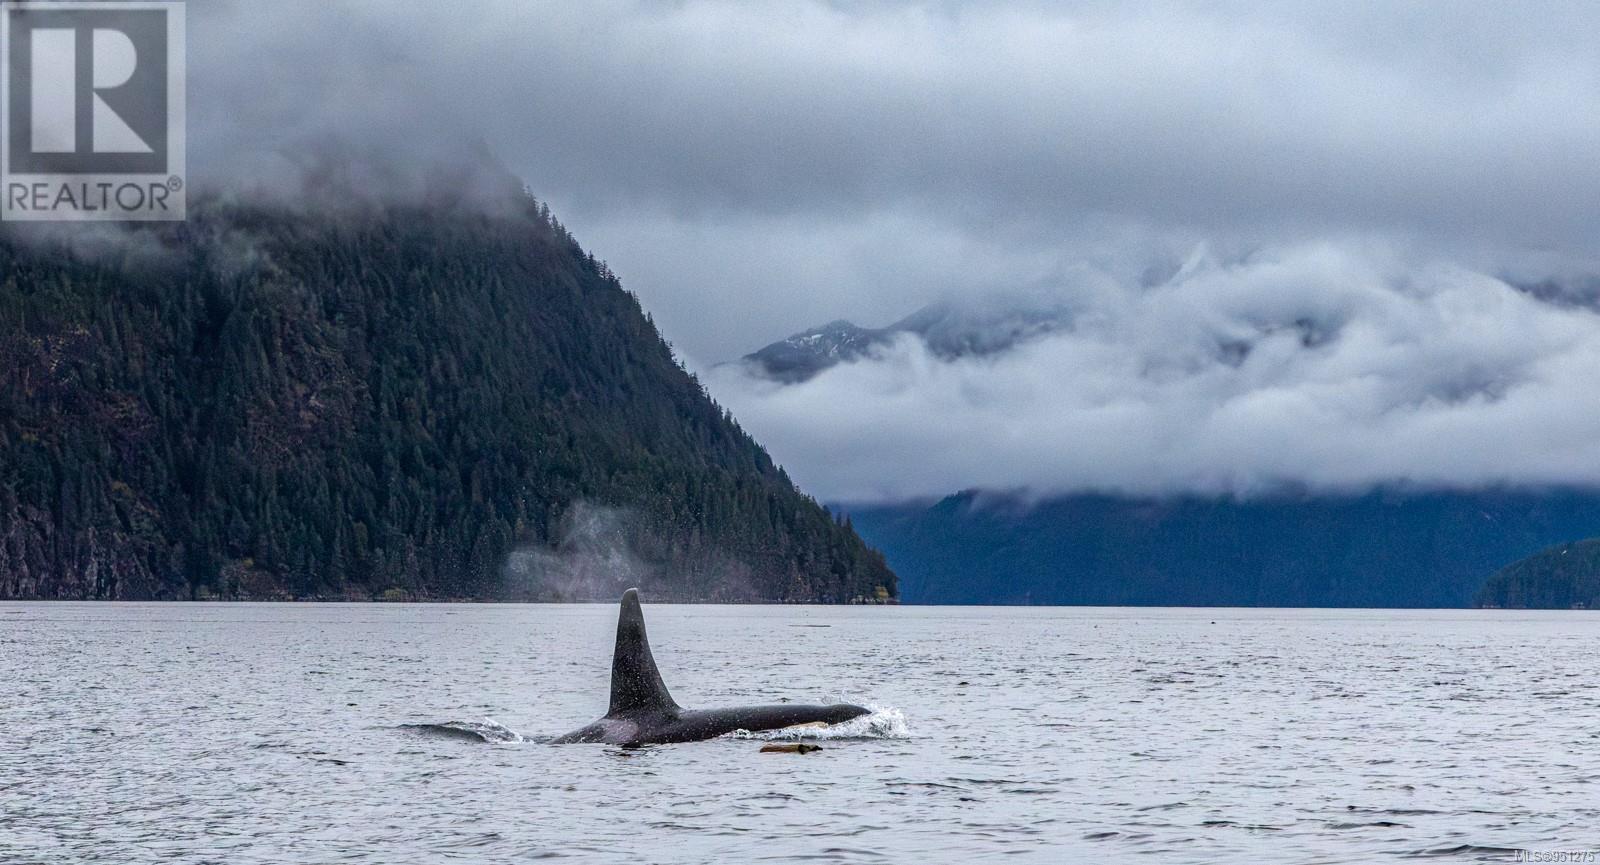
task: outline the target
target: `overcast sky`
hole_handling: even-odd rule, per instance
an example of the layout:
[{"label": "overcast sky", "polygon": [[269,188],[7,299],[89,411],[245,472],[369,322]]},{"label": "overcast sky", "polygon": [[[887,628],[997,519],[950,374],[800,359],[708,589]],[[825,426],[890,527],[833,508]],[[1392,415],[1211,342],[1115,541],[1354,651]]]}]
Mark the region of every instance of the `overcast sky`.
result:
[{"label": "overcast sky", "polygon": [[[1600,321],[1589,311],[1534,301],[1497,280],[1596,273],[1600,176],[1600,8],[1592,3],[1012,3],[496,2],[458,4],[190,3],[190,155],[198,173],[216,178],[270,177],[309,140],[331,135],[410,160],[449,160],[463,138],[481,137],[643,301],[674,346],[810,491],[827,498],[877,499],[971,488],[1249,489],[1284,481],[1341,487],[1399,480],[1449,484],[1600,480],[1600,415],[1591,384],[1600,374]],[[995,360],[940,363],[910,344],[794,388],[771,388],[711,366],[831,318],[881,326],[933,300],[1020,292],[1055,294],[1080,310],[1073,329]],[[1336,335],[1313,347],[1282,340],[1305,314]],[[1216,344],[1242,339],[1257,347],[1243,365],[1217,355]],[[1193,263],[1177,282],[1149,285],[1150,269]]]}]

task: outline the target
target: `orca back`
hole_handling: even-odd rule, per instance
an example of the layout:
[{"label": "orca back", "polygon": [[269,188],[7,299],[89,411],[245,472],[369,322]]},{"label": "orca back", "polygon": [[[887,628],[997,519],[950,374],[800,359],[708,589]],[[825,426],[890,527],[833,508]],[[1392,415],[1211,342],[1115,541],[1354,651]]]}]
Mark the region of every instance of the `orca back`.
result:
[{"label": "orca back", "polygon": [[629,588],[622,598],[614,653],[608,717],[653,710],[675,713],[680,710],[665,686],[651,652],[637,590]]}]

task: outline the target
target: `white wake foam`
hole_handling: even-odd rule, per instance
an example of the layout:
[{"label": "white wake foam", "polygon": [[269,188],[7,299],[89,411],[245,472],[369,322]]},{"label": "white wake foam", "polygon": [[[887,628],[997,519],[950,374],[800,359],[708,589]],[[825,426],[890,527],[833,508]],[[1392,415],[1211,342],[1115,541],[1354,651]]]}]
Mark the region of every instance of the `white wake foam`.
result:
[{"label": "white wake foam", "polygon": [[491,718],[485,717],[480,722],[466,721],[451,721],[439,724],[407,725],[419,729],[439,734],[466,737],[475,737],[487,743],[520,743],[527,741],[521,734],[495,721]]},{"label": "white wake foam", "polygon": [[907,739],[913,736],[906,721],[904,713],[897,707],[884,707],[868,704],[869,714],[838,724],[820,727],[800,726],[757,732],[738,730],[726,735],[730,738],[770,741],[875,739]]}]

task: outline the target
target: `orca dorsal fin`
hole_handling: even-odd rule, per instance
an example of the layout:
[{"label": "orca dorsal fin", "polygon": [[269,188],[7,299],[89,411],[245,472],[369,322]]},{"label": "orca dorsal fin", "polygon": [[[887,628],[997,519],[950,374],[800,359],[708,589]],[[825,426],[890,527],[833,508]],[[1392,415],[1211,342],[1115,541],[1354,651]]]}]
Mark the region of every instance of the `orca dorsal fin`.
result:
[{"label": "orca dorsal fin", "polygon": [[648,640],[637,589],[630,588],[624,594],[621,603],[613,662],[610,701],[608,716],[651,709],[675,711],[680,708],[672,699],[657,669]]}]

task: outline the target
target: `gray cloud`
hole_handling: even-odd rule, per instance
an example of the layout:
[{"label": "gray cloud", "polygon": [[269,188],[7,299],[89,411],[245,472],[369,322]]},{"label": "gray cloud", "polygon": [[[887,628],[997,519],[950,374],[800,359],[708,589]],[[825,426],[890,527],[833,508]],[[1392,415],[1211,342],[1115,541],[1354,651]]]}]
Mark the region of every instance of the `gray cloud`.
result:
[{"label": "gray cloud", "polygon": [[[1600,9],[1589,3],[1404,3],[648,2],[420,4],[218,2],[190,4],[191,159],[201,181],[301,193],[311,154],[331,135],[379,165],[458,163],[477,140],[530,185],[636,291],[690,365],[703,370],[805,326],[840,317],[881,325],[935,298],[1041,292],[1083,297],[1087,316],[1106,321],[996,361],[933,365],[911,344],[883,362],[838,370],[803,388],[759,396],[748,383],[713,376],[714,390],[822,495],[891,495],[1050,477],[1052,485],[1219,487],[1288,478],[1340,485],[1390,477],[1550,480],[1583,451],[1587,420],[1564,415],[1592,316],[1507,293],[1493,278],[1594,272],[1600,154]],[[1204,361],[1200,344],[1303,307],[1343,327],[1330,346],[1292,354],[1269,334],[1237,369]],[[1203,243],[1226,263],[1206,280],[1141,295],[1139,279]],[[886,458],[865,419],[894,428],[885,404],[933,426],[900,430],[925,464],[906,467]],[[385,191],[430,182],[381,170],[352,180]],[[1420,464],[1429,434],[1454,436],[1449,452]],[[1526,452],[1509,460],[1499,450],[1522,434]],[[1348,427],[1344,436],[1311,436],[1323,423]]]}]

